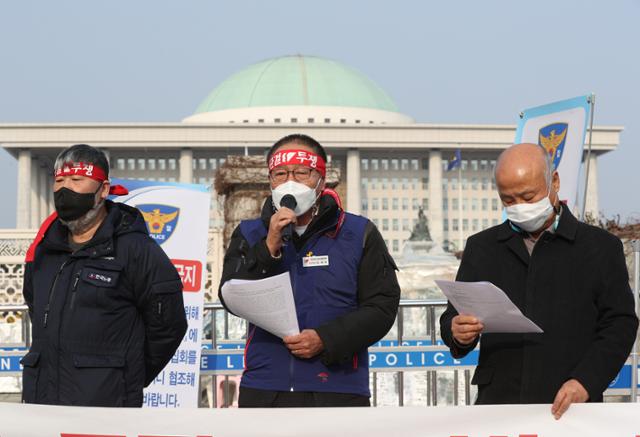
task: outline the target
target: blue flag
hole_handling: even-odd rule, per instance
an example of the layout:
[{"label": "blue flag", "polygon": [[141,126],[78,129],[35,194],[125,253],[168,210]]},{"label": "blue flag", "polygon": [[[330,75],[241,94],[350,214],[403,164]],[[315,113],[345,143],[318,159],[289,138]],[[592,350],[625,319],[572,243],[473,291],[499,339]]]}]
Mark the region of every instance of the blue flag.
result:
[{"label": "blue flag", "polygon": [[447,171],[450,171],[456,168],[461,166],[461,151],[462,150],[458,149],[455,152],[454,159],[449,162],[447,169]]}]

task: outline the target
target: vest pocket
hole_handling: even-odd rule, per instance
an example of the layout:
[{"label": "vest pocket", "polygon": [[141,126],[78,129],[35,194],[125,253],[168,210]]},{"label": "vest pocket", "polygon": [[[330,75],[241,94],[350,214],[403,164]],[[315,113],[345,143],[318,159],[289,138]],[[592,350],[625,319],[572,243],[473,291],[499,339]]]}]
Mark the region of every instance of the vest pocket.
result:
[{"label": "vest pocket", "polygon": [[23,367],[23,371],[22,384],[23,382],[22,399],[23,403],[37,403],[37,386],[40,370],[38,364],[40,356],[40,352],[29,351],[20,361]]}]

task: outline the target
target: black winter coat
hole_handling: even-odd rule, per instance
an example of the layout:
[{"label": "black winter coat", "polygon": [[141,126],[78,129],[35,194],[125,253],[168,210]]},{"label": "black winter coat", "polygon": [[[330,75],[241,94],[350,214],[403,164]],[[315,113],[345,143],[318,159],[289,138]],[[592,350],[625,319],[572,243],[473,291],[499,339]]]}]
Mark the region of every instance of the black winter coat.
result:
[{"label": "black winter coat", "polygon": [[55,219],[36,251],[34,260],[26,264],[23,293],[28,306],[33,328],[33,342],[28,353],[23,359],[23,401],[29,403],[94,406],[133,407],[142,405],[143,387],[149,384],[169,361],[182,340],[187,328],[182,295],[182,285],[179,275],[162,249],[149,236],[142,216],[136,208],[107,200],[108,215],[91,240],[73,254],[69,248],[67,228]]},{"label": "black winter coat", "polygon": [[[481,334],[479,363],[471,383],[478,385],[477,404],[552,403],[557,392],[565,381],[575,378],[586,388],[591,402],[601,401],[605,390],[625,362],[635,339],[638,324],[621,241],[610,233],[578,221],[565,205],[555,233],[546,232],[541,235],[530,257],[521,235],[512,229],[507,222],[479,233],[468,239],[456,280],[466,282],[489,281],[501,288],[523,313],[544,330],[543,334]],[[463,356],[476,346],[460,347],[452,340],[451,321],[457,313],[450,303],[440,320],[442,336],[455,358]]]}]

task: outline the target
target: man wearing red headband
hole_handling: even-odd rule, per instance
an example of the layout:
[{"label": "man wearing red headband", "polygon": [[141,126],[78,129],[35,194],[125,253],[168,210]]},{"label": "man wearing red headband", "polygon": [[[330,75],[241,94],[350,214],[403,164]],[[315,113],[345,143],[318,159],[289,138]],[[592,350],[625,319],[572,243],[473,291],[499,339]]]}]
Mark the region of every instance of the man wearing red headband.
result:
[{"label": "man wearing red headband", "polygon": [[75,145],[61,152],[54,165],[54,201],[56,211],[43,224],[27,254],[23,290],[32,324],[33,340],[30,350],[21,361],[23,368],[23,402],[32,403],[93,406],[134,407],[143,405],[143,387],[151,382],[171,358],[186,332],[187,325],[184,312],[180,277],[163,250],[150,238],[142,215],[136,208],[106,200],[109,194],[120,195],[128,193],[124,187],[110,185],[108,177],[109,165],[104,153],[87,145]]},{"label": "man wearing red headband", "polygon": [[326,154],[319,142],[305,135],[295,134],[283,138],[273,145],[267,157],[272,195],[266,201],[259,219],[242,221],[233,234],[225,256],[221,285],[229,279],[258,279],[289,272],[293,289],[300,334],[281,339],[250,323],[245,353],[245,368],[240,386],[239,407],[312,407],[369,406],[368,346],[383,338],[395,321],[400,293],[395,273],[396,267],[378,230],[368,219],[345,212],[336,193],[325,188]]}]

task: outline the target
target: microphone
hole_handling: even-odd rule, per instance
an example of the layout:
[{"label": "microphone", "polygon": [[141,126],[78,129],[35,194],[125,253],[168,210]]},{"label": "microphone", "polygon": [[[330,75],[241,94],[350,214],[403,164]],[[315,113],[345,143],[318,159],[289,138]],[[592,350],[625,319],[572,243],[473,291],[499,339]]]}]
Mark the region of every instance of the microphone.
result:
[{"label": "microphone", "polygon": [[[290,194],[285,194],[282,198],[280,202],[280,206],[288,208],[294,211],[297,205],[297,202],[294,196]],[[286,242],[290,241],[292,237],[294,229],[294,223],[290,223],[282,230],[282,241]]]}]

